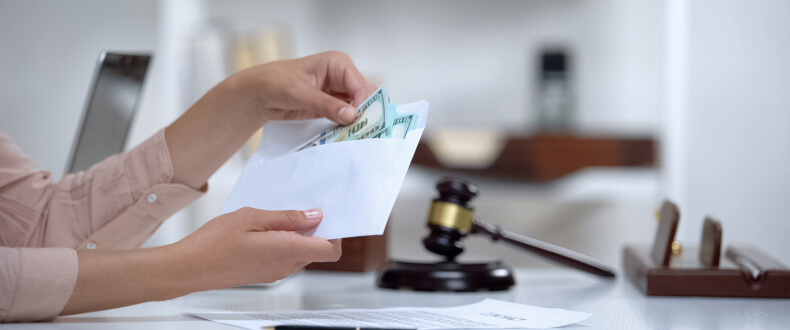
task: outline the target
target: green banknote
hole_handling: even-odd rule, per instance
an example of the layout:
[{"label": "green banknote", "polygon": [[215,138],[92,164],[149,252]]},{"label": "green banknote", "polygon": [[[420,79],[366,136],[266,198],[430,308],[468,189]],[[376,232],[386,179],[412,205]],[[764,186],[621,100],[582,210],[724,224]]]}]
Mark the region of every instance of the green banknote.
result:
[{"label": "green banknote", "polygon": [[405,139],[407,133],[415,128],[417,124],[418,115],[413,113],[408,113],[397,116],[394,120],[393,124],[390,130],[389,138],[401,139]]},{"label": "green banknote", "polygon": [[389,103],[386,89],[383,84],[357,108],[357,119],[350,125],[331,127],[297,148],[297,151],[335,142],[359,140],[373,138],[391,138],[404,139],[407,133],[415,128],[418,120],[417,115],[412,113],[402,114],[396,114],[397,104]]}]

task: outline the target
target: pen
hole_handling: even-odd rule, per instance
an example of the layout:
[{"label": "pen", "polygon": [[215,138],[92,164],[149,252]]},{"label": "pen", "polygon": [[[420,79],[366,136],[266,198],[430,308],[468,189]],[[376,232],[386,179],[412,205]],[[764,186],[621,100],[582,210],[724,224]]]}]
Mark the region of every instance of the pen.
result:
[{"label": "pen", "polygon": [[418,329],[398,328],[387,328],[353,327],[344,327],[322,326],[315,326],[293,325],[278,325],[280,326],[266,327],[262,327],[263,330],[416,330]]}]

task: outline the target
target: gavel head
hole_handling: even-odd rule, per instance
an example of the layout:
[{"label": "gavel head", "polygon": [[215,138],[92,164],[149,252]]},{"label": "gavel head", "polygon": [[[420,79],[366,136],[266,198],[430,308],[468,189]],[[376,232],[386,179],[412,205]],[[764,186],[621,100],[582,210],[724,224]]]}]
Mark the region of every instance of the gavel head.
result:
[{"label": "gavel head", "polygon": [[427,225],[430,231],[429,235],[422,240],[426,249],[432,252],[447,257],[450,261],[463,252],[464,246],[462,239],[469,233],[472,228],[474,213],[469,203],[478,193],[478,189],[476,185],[462,178],[445,176],[435,185],[439,193],[439,197],[433,200],[427,216]]}]

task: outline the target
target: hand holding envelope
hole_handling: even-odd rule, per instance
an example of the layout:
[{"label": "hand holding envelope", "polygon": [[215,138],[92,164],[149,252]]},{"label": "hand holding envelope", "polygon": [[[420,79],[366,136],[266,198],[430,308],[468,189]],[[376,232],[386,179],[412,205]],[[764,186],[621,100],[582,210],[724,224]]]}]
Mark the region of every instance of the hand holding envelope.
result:
[{"label": "hand holding envelope", "polygon": [[[248,161],[222,209],[223,214],[245,207],[269,210],[277,210],[322,208],[324,213],[324,219],[311,235],[329,239],[382,234],[407,170],[424,129],[429,105],[427,100],[403,105],[388,104],[385,97],[380,97],[382,116],[365,117],[361,112],[357,121],[347,126],[337,127],[328,119],[270,122],[264,126],[258,149]],[[362,117],[369,120],[362,126],[374,127],[372,118],[384,120],[388,112],[391,121],[379,129],[390,129],[386,134],[371,134],[360,140],[335,139],[328,143],[315,143],[317,137],[325,136],[331,131],[338,137],[338,130],[351,129],[360,124]],[[387,96],[380,88],[368,100],[378,95]],[[358,111],[373,104],[366,101],[362,103]]]}]

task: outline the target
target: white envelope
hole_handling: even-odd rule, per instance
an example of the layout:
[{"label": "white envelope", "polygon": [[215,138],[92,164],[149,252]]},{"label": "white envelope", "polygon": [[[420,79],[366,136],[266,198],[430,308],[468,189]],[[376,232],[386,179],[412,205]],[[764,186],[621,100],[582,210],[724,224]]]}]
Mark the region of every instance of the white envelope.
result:
[{"label": "white envelope", "polygon": [[322,208],[325,217],[312,235],[329,239],[383,234],[389,216],[425,126],[429,104],[427,100],[398,106],[397,113],[413,112],[419,114],[419,122],[416,129],[408,133],[405,139],[372,139],[338,142],[289,153],[294,148],[335,124],[325,119],[270,122],[264,126],[259,147],[247,163],[223,207],[222,213],[228,213],[246,207],[268,210],[305,210],[313,208]]}]

